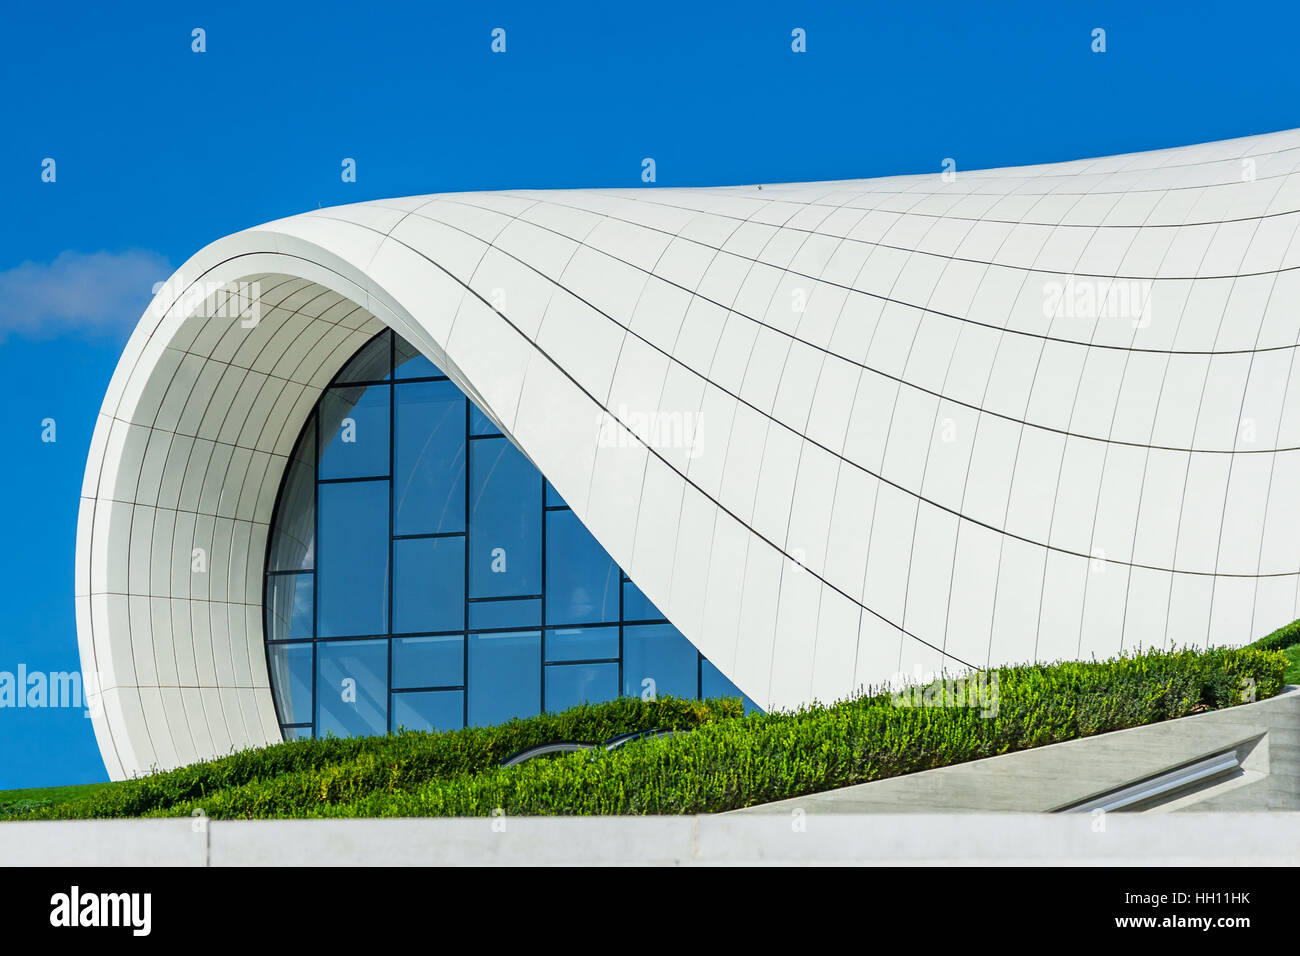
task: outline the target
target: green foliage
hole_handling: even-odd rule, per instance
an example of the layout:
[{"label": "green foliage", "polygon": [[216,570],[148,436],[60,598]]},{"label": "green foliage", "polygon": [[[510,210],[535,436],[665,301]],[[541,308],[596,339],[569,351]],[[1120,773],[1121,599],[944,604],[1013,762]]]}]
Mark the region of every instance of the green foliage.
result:
[{"label": "green foliage", "polygon": [[1300,619],[1280,628],[1249,645],[1254,648],[1266,650],[1282,650],[1300,643]]},{"label": "green foliage", "polygon": [[1280,628],[1248,646],[1259,649],[1283,651],[1289,660],[1289,665],[1284,677],[1285,684],[1300,684],[1300,619]]},{"label": "green foliage", "polygon": [[1300,643],[1286,648],[1282,652],[1288,660],[1288,668],[1284,676],[1284,683],[1291,685],[1300,685]]},{"label": "green foliage", "polygon": [[471,728],[443,733],[404,732],[382,737],[331,738],[287,742],[120,783],[83,799],[35,810],[30,817],[50,819],[133,817],[147,814],[188,815],[197,808],[216,818],[298,816],[320,804],[351,800],[376,792],[395,792],[441,777],[481,771],[522,749],[558,740],[598,743],[621,733],[661,728],[688,729],[710,720],[739,716],[744,710],[737,700],[622,699],[484,728]]},{"label": "green foliage", "polygon": [[0,791],[0,820],[27,815],[43,808],[70,801],[83,798],[94,792],[114,786],[114,784],[105,782]]},{"label": "green foliage", "polygon": [[41,810],[54,805],[53,801],[43,800],[24,799],[11,801],[0,805],[0,820],[15,818],[25,818]]},{"label": "green foliage", "polygon": [[613,753],[594,751],[445,779],[401,793],[375,793],[361,799],[317,807],[313,816],[461,816],[490,814],[498,808],[511,815],[560,814],[662,814],[719,812],[1158,721],[1269,696],[1281,689],[1282,655],[1269,651],[1216,649],[1208,651],[1149,652],[1101,663],[1070,663],[1003,668],[998,673],[995,707],[897,706],[888,694],[876,694],[828,706],[806,707],[792,714],[767,714],[710,723],[689,734],[637,742]]},{"label": "green foliage", "polygon": [[[1000,668],[969,699],[951,690],[912,695],[905,701],[880,692],[787,713],[742,715],[740,701],[619,700],[493,727],[436,734],[404,733],[387,737],[291,742],[136,780],[61,806],[32,808],[29,818],[183,816],[199,810],[214,818],[357,816],[487,815],[500,808],[509,814],[662,814],[722,811],[1034,747],[1267,698],[1280,691],[1287,660],[1280,651],[1254,648],[1152,651],[1101,662],[1073,662]],[[598,742],[623,732],[657,727],[694,728],[693,732],[631,742],[612,752],[596,749],[502,769],[497,763],[520,749],[562,739]]]}]

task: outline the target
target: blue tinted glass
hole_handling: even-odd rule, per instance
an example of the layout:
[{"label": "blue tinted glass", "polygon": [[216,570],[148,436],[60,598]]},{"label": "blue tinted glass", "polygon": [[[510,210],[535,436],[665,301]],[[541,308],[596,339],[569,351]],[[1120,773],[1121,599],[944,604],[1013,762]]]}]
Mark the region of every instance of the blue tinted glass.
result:
[{"label": "blue tinted glass", "polygon": [[624,694],[639,696],[651,686],[644,681],[652,680],[656,696],[670,695],[691,698],[697,697],[698,688],[698,652],[671,624],[624,627]]},{"label": "blue tinted glass", "polygon": [[[323,396],[300,437],[275,512],[268,562],[266,579],[264,623],[275,698],[287,739],[314,735],[383,732],[388,726],[459,727],[468,704],[471,723],[484,725],[624,693],[640,695],[652,681],[658,694],[736,696],[736,687],[695,651],[616,565],[534,467],[436,367],[401,339],[385,333],[361,349]],[[394,380],[400,384],[367,386],[355,383]]]},{"label": "blue tinted glass", "polygon": [[545,657],[547,662],[562,661],[617,659],[619,655],[619,630],[617,626],[571,629],[550,629],[546,632]]},{"label": "blue tinted glass", "polygon": [[388,644],[386,640],[354,641],[320,642],[317,646],[317,678],[316,721],[317,735],[323,737],[331,733],[338,736],[373,735],[387,733],[387,692]]},{"label": "blue tinted glass", "polygon": [[305,570],[314,567],[315,519],[314,505],[316,485],[315,466],[315,415],[313,414],[294,451],[277,504],[267,570]]},{"label": "blue tinted glass", "polygon": [[352,483],[326,483],[319,486],[318,613],[318,637],[330,637],[381,634],[388,630],[388,533],[389,483],[385,481],[365,481]]},{"label": "blue tinted glass", "polygon": [[472,602],[469,607],[469,626],[471,630],[510,628],[534,628],[541,625],[541,599],[507,599]]},{"label": "blue tinted glass", "polygon": [[471,442],[470,483],[471,520],[470,537],[470,592],[473,597],[537,595],[541,593],[541,551],[542,481],[534,466],[504,437]]},{"label": "blue tinted glass", "polygon": [[754,702],[741,692],[737,686],[732,682],[715,666],[707,658],[702,658],[700,666],[701,698],[718,697],[738,697],[742,700],[746,714],[756,712],[760,710]]},{"label": "blue tinted glass", "polygon": [[479,410],[477,406],[471,404],[470,419],[470,434],[475,436],[486,435],[501,435],[500,431],[483,412]]},{"label": "blue tinted glass", "polygon": [[267,630],[268,640],[309,639],[313,637],[313,574],[275,574],[269,578],[266,598],[267,604]]},{"label": "blue tinted glass", "polygon": [[546,514],[546,554],[547,568],[546,591],[546,615],[548,624],[574,624],[615,622],[619,620],[619,596],[620,574],[618,566],[581,523],[572,511],[553,511]]},{"label": "blue tinted glass", "polygon": [[289,741],[307,739],[313,738],[313,732],[310,726],[304,727],[283,727],[284,740]]},{"label": "blue tinted glass", "polygon": [[602,663],[598,664],[581,664],[547,665],[546,670],[546,702],[548,711],[556,712],[584,703],[596,703],[613,699],[618,696],[618,663]]},{"label": "blue tinted glass", "polygon": [[498,634],[471,635],[469,639],[469,724],[482,726],[502,723],[513,717],[535,716],[540,712],[541,676],[540,633],[534,631]]},{"label": "blue tinted glass", "polygon": [[385,331],[378,335],[361,348],[336,376],[335,383],[380,381],[389,378],[390,362],[391,332]]},{"label": "blue tinted glass", "polygon": [[567,507],[567,503],[562,498],[549,481],[545,481],[545,489],[546,505],[549,507]]},{"label": "blue tinted glass", "polygon": [[464,569],[465,549],[463,537],[400,539],[393,542],[394,566],[393,633],[411,633],[459,630],[465,627],[465,580]]},{"label": "blue tinted glass", "polygon": [[276,691],[276,701],[281,721],[288,723],[303,723],[312,721],[313,644],[302,644],[274,645],[269,648],[272,684]]},{"label": "blue tinted glass", "polygon": [[464,679],[463,657],[464,651],[464,637],[459,635],[407,638],[397,638],[392,641],[392,685],[393,689],[408,688],[420,688],[463,685]]},{"label": "blue tinted glass", "polygon": [[394,534],[457,532],[465,530],[465,425],[466,400],[449,381],[410,383],[397,386],[395,394]]},{"label": "blue tinted glass", "polygon": [[419,378],[441,376],[443,373],[429,359],[424,356],[413,346],[397,336],[395,344],[395,377],[399,379]]},{"label": "blue tinted glass", "polygon": [[459,729],[464,726],[464,695],[462,690],[396,693],[392,694],[393,730],[442,731]]},{"label": "blue tinted glass", "polygon": [[378,385],[363,389],[355,387],[329,389],[320,402],[320,445],[319,478],[327,479],[386,476],[389,471],[389,420],[390,386]]},{"label": "blue tinted glass", "polygon": [[628,580],[623,583],[623,620],[631,621],[665,620],[666,616],[656,607],[632,581]]}]

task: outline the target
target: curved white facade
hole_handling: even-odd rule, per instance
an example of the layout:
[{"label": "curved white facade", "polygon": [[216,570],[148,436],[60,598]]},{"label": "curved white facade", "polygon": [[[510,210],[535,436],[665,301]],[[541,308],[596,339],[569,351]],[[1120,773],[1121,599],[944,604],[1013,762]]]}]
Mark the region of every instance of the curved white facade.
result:
[{"label": "curved white facade", "polygon": [[[235,234],[202,249],[167,283],[134,332],[105,397],[86,468],[76,554],[81,661],[103,688],[94,730],[115,779],[280,739],[263,648],[262,579],[268,525],[287,454],[326,382],[383,325],[422,348],[538,466],[610,554],[695,645],[764,708],[837,698],[892,676],[1020,661],[1111,655],[1126,647],[1243,642],[1296,617],[1300,564],[1300,244],[1300,131],[1193,147],[998,171],[760,187],[500,192],[413,197],[314,211]],[[225,304],[231,291],[254,294],[260,312],[242,312]]]}]

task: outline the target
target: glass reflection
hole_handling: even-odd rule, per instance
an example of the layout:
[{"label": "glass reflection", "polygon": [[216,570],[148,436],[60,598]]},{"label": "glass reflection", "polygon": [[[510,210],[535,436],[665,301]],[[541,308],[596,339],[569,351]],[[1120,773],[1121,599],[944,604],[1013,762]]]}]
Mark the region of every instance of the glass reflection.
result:
[{"label": "glass reflection", "polygon": [[470,597],[490,597],[536,595],[541,593],[541,554],[542,484],[540,474],[508,440],[503,437],[473,441],[470,466],[470,497],[473,532],[470,536]]},{"label": "glass reflection", "polygon": [[384,640],[324,641],[317,644],[316,689],[316,730],[318,735],[350,736],[383,734],[387,732],[388,694],[387,682],[388,642]]},{"label": "glass reflection", "polygon": [[465,530],[465,477],[464,458],[466,450],[465,423],[467,401],[449,381],[407,383],[397,386],[395,394],[394,449],[394,534],[413,534],[457,532]]},{"label": "glass reflection", "polygon": [[387,480],[321,484],[318,489],[319,501],[318,610],[317,637],[331,637],[375,635],[387,632],[389,534],[388,530],[389,494]]},{"label": "glass reflection", "polygon": [[319,479],[335,479],[387,476],[389,471],[389,420],[390,386],[383,385],[364,388],[332,388],[327,390],[319,405],[320,436]]},{"label": "glass reflection", "polygon": [[584,703],[597,703],[613,699],[618,696],[618,663],[598,663],[594,664],[571,664],[546,667],[546,690],[547,710],[553,712],[559,711]]},{"label": "glass reflection", "polygon": [[397,728],[436,730],[491,724],[627,694],[740,695],[734,685],[696,651],[617,565],[526,457],[426,357],[387,331],[365,345],[321,397],[290,458],[272,520],[264,601],[268,660],[276,706],[286,737],[384,733]]}]

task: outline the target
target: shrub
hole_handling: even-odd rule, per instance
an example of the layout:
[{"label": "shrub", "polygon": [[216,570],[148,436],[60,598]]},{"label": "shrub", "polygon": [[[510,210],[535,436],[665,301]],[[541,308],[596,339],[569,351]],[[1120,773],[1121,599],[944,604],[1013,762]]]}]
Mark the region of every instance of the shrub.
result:
[{"label": "shrub", "polygon": [[1249,647],[1265,650],[1282,650],[1293,646],[1300,642],[1300,619],[1278,629],[1253,643]]},{"label": "shrub", "polygon": [[45,808],[53,805],[53,801],[45,800],[24,799],[0,804],[0,820],[29,817],[33,814]]},{"label": "shrub", "polygon": [[[959,706],[935,693],[939,706],[924,706],[929,693],[904,707],[888,693],[874,692],[833,704],[745,717],[739,700],[706,701],[621,699],[489,728],[287,743],[131,781],[63,805],[30,809],[28,818],[182,816],[198,810],[217,818],[354,816],[483,815],[501,809],[510,814],[683,813],[724,811],[1168,719],[1272,696],[1282,688],[1287,658],[1277,650],[1253,648],[1152,651],[1102,661],[1027,665],[997,669],[988,696]],[[563,739],[597,743],[620,733],[657,728],[694,729],[691,733],[633,741],[612,752],[600,748],[500,769],[498,762],[521,749]]]},{"label": "shrub", "polygon": [[402,793],[374,793],[360,799],[312,808],[307,816],[458,816],[490,814],[499,808],[510,815],[553,814],[668,814],[724,811],[1167,719],[1274,694],[1281,688],[1282,656],[1269,651],[1216,649],[1209,651],[1148,652],[1101,663],[1071,663],[1003,668],[998,673],[996,714],[985,718],[977,707],[898,707],[888,694],[876,694],[827,706],[806,707],[792,714],[757,715],[703,725],[692,734],[636,742],[616,752],[594,751],[444,779]]},{"label": "shrub", "polygon": [[127,817],[162,811],[185,815],[198,808],[213,816],[235,817],[297,815],[319,803],[353,799],[378,790],[394,792],[437,777],[483,770],[522,749],[557,740],[597,743],[621,733],[659,728],[688,729],[707,721],[743,714],[740,701],[621,698],[607,703],[579,706],[561,713],[514,720],[501,725],[439,733],[404,732],[382,737],[332,738],[287,742],[128,781],[81,799],[31,813],[31,817],[56,819]]}]

